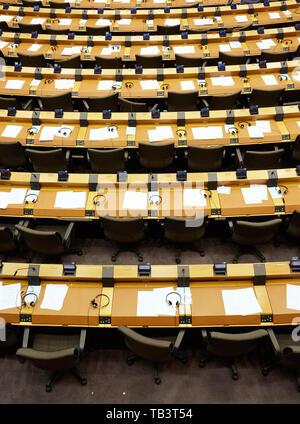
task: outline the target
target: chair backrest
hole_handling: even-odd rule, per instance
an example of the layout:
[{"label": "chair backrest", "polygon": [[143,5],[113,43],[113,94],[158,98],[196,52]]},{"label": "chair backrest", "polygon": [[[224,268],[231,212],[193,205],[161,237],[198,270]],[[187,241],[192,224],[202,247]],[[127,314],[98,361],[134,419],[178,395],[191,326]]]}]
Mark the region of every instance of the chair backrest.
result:
[{"label": "chair backrest", "polygon": [[105,32],[110,32],[110,26],[98,27],[96,27],[86,26],[86,35],[104,35],[107,33]]},{"label": "chair backrest", "polygon": [[142,66],[144,68],[162,68],[163,64],[162,57],[162,55],[153,55],[145,56],[136,54],[136,65]]},{"label": "chair backrest", "polygon": [[282,52],[278,53],[272,52],[262,51],[260,58],[260,60],[265,60],[268,62],[283,62],[288,60],[290,55],[290,53],[288,52]]},{"label": "chair backrest", "polygon": [[198,58],[190,57],[178,54],[175,54],[175,61],[176,65],[182,65],[188,67],[198,67],[202,66],[203,60],[200,58]]},{"label": "chair backrest", "polygon": [[89,149],[87,151],[92,171],[99,173],[114,173],[125,170],[125,151],[122,147],[117,149],[109,149],[105,150],[95,149]]},{"label": "chair backrest", "polygon": [[67,34],[71,31],[68,29],[47,29],[47,33],[51,34],[62,35],[69,35]]},{"label": "chair backrest", "polygon": [[26,0],[22,0],[23,6],[26,7],[33,7],[37,5],[40,7],[43,7],[42,1],[34,1]]},{"label": "chair backrest", "polygon": [[44,111],[53,111],[56,109],[63,109],[63,111],[68,112],[73,112],[72,93],[68,92],[61,95],[53,96],[42,97],[40,98],[42,105]]},{"label": "chair backrest", "polygon": [[172,350],[173,346],[170,341],[153,339],[142,335],[138,333],[134,330],[124,326],[119,326],[118,329],[123,336],[124,337],[124,341],[128,349],[140,357],[147,360],[155,362],[161,362],[166,361],[172,358]]},{"label": "chair backrest", "polygon": [[287,231],[287,233],[291,236],[296,238],[300,238],[300,210],[295,210],[288,224]]},{"label": "chair backrest", "polygon": [[2,31],[3,32],[10,32],[11,30],[12,29],[8,26],[7,22],[3,21],[1,21],[0,24],[0,28]]},{"label": "chair backrest", "polygon": [[197,110],[198,95],[198,91],[193,91],[184,93],[180,92],[169,91],[168,94],[168,100],[167,98],[168,106],[168,111],[186,111]]},{"label": "chair backrest", "polygon": [[23,66],[28,67],[35,67],[33,68],[40,67],[45,67],[47,66],[47,62],[43,54],[30,55],[19,53],[18,52],[18,56],[19,60]]},{"label": "chair backrest", "polygon": [[42,33],[44,32],[41,24],[26,24],[19,22],[18,24],[20,31],[20,32],[25,33],[31,33],[35,31],[39,32],[37,33]]},{"label": "chair backrest", "polygon": [[157,25],[157,34],[160,35],[170,35],[179,34],[180,30],[180,24],[177,25],[173,26],[171,26]]},{"label": "chair backrest", "polygon": [[277,218],[268,221],[260,222],[236,221],[234,225],[234,230],[232,236],[232,240],[237,243],[241,245],[253,245],[262,243],[266,243],[272,241],[276,232],[281,224],[282,220]]},{"label": "chair backrest", "polygon": [[160,169],[165,168],[171,165],[174,159],[174,143],[169,143],[157,144],[143,143],[139,143],[139,159],[140,165],[145,168],[152,169]]},{"label": "chair backrest", "polygon": [[148,107],[147,103],[137,102],[133,102],[126,99],[120,98],[119,97],[119,102],[120,108],[122,112],[146,112],[148,111]]},{"label": "chair backrest", "polygon": [[20,142],[15,142],[9,141],[11,142],[1,142],[0,145],[0,163],[6,168],[17,168],[25,166],[26,162],[26,158],[24,150]]},{"label": "chair backrest", "polygon": [[223,95],[216,95],[211,97],[209,101],[209,109],[214,110],[225,110],[234,109],[237,104],[239,98],[241,93],[241,90],[231,94]]},{"label": "chair backrest", "polygon": [[53,231],[54,232],[46,231],[41,231],[28,228],[21,225],[16,225],[15,227],[21,234],[25,242],[29,249],[36,252],[46,255],[60,255],[65,251],[60,233]]},{"label": "chair backrest", "polygon": [[108,57],[95,56],[95,60],[97,65],[100,66],[105,69],[122,69],[122,58],[120,57],[106,58]]},{"label": "chair backrest", "polygon": [[144,238],[144,225],[142,217],[132,218],[115,218],[107,216],[103,216],[101,219],[105,235],[109,240],[114,241],[120,243],[134,243],[139,241]]},{"label": "chair backrest", "polygon": [[59,2],[49,1],[49,7],[53,9],[64,9],[68,7],[70,7],[70,3],[64,2]]},{"label": "chair backrest", "polygon": [[249,103],[251,105],[256,105],[259,107],[272,107],[279,105],[285,90],[284,88],[280,89],[266,90],[253,88]]},{"label": "chair backrest", "polygon": [[215,171],[221,168],[225,150],[225,146],[188,146],[188,168],[194,171],[204,172]]},{"label": "chair backrest", "polygon": [[[199,221],[200,217],[197,217],[199,226],[193,226],[195,220],[187,218],[165,217],[164,222],[165,238],[170,241],[174,243],[191,243],[196,241],[200,239],[204,236],[205,232],[205,227],[207,220],[207,215],[203,215],[201,224]],[[188,226],[190,221],[191,226]]]},{"label": "chair backrest", "polygon": [[66,154],[63,149],[57,149],[44,151],[29,149],[25,150],[29,158],[35,172],[52,172],[65,171],[67,168]]},{"label": "chair backrest", "polygon": [[12,251],[16,249],[16,243],[15,243],[13,234],[10,228],[4,226],[0,226],[0,252],[8,252]]},{"label": "chair backrest", "polygon": [[9,107],[15,107],[16,109],[20,109],[18,102],[18,99],[15,97],[0,97],[0,108],[2,109],[6,109]]},{"label": "chair backrest", "polygon": [[231,55],[223,52],[219,52],[219,61],[221,61],[227,65],[244,64],[245,64],[248,58],[247,56],[241,55]]},{"label": "chair backrest", "polygon": [[275,169],[279,167],[281,157],[284,152],[284,149],[276,149],[269,151],[254,151],[246,150],[244,157],[244,165],[247,169],[251,170],[256,169],[270,169],[274,168]]},{"label": "chair backrest", "polygon": [[300,163],[300,133],[296,138],[295,142],[293,143],[292,150],[292,158],[299,163]]},{"label": "chair backrest", "polygon": [[207,350],[217,356],[224,357],[232,358],[252,352],[264,338],[268,336],[267,330],[261,329],[243,333],[232,334],[215,331],[208,332],[208,345]]},{"label": "chair backrest", "polygon": [[80,55],[78,55],[73,57],[72,57],[68,59],[56,61],[56,63],[60,65],[63,68],[80,68],[81,64],[81,60]]},{"label": "chair backrest", "polygon": [[92,112],[99,112],[104,110],[119,111],[119,104],[118,102],[119,94],[118,92],[105,96],[94,98],[89,98],[86,100],[89,106],[89,111]]}]

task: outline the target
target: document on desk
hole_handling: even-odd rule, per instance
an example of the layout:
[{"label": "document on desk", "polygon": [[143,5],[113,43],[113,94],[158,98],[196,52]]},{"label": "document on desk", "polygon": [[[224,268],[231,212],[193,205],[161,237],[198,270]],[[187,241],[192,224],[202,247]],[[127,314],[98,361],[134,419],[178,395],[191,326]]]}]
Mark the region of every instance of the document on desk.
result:
[{"label": "document on desk", "polygon": [[156,55],[160,53],[160,51],[158,47],[156,46],[148,46],[150,47],[145,47],[140,49],[140,54],[143,55]]},{"label": "document on desk", "polygon": [[12,188],[10,192],[9,200],[8,204],[23,204],[24,202],[27,191],[27,188]]},{"label": "document on desk", "polygon": [[81,208],[85,208],[86,202],[86,192],[63,191],[62,191],[56,193],[56,198],[54,207],[56,208],[75,209]]},{"label": "document on desk", "polygon": [[110,26],[112,23],[112,21],[108,19],[105,19],[101,18],[97,20],[96,25],[97,26]]},{"label": "document on desk", "polygon": [[34,79],[30,82],[30,86],[33,87],[39,86],[39,85],[41,82],[41,80]]},{"label": "document on desk", "polygon": [[144,90],[155,90],[160,89],[160,86],[157,80],[142,80],[144,81],[140,81],[140,85],[143,91]]},{"label": "document on desk", "polygon": [[180,81],[181,89],[184,90],[195,90],[195,88],[194,81],[192,80],[190,81]]},{"label": "document on desk", "polygon": [[262,203],[263,200],[268,200],[267,187],[268,186],[262,185],[257,185],[253,184],[248,188],[243,188],[241,189],[245,204],[255,204]]},{"label": "document on desk", "polygon": [[39,140],[42,141],[53,141],[55,134],[57,134],[61,127],[53,126],[44,126],[41,131],[40,137]]},{"label": "document on desk", "polygon": [[286,284],[286,305],[287,309],[292,309],[299,310],[300,312],[300,286],[298,285],[290,284]]},{"label": "document on desk", "polygon": [[121,45],[108,45],[108,47],[104,47],[101,52],[101,55],[111,55],[113,53],[120,52],[121,50]]},{"label": "document on desk", "polygon": [[232,77],[230,76],[221,76],[219,77],[212,77],[210,78],[212,83],[212,85],[217,86],[232,86],[234,85],[234,81]]},{"label": "document on desk", "polygon": [[121,19],[117,21],[118,25],[131,25],[132,20],[130,19]]},{"label": "document on desk", "polygon": [[73,126],[62,125],[54,134],[54,136],[65,138],[68,138],[71,134],[74,128]]},{"label": "document on desk", "polygon": [[5,15],[0,15],[0,22],[7,22],[7,23],[11,21],[13,18],[13,16]]},{"label": "document on desk", "polygon": [[222,290],[222,294],[225,312],[226,315],[240,315],[245,316],[247,315],[261,313],[262,311],[261,307],[256,298],[254,290],[250,286],[250,288],[230,290]]},{"label": "document on desk", "polygon": [[[153,289],[153,300],[155,303],[157,315],[168,315],[175,316],[176,314],[176,301],[180,301],[178,296],[177,295],[172,293],[175,289],[172,287],[162,287],[164,288],[159,288]],[[172,305],[169,305],[166,300],[167,295],[169,300],[172,302]]]},{"label": "document on desk", "polygon": [[90,141],[100,141],[105,140],[114,139],[119,137],[118,132],[116,127],[106,127],[102,128],[90,129],[90,133],[89,138]]},{"label": "document on desk", "polygon": [[9,43],[2,40],[0,40],[0,50],[1,50],[9,44]]},{"label": "document on desk", "polygon": [[269,17],[272,19],[280,19],[280,14],[277,12],[269,12]]},{"label": "document on desk", "polygon": [[123,209],[134,209],[138,210],[143,209],[147,209],[148,195],[147,193],[143,192],[130,191],[126,191],[125,194],[123,202]]},{"label": "document on desk", "polygon": [[238,41],[230,41],[229,43],[231,48],[242,48],[242,46],[240,42]]},{"label": "document on desk", "polygon": [[224,194],[229,195],[231,191],[231,187],[229,186],[220,186],[218,187],[217,188],[217,192],[220,194]]},{"label": "document on desk", "polygon": [[[188,305],[192,304],[192,296],[190,287],[177,287],[177,289],[175,290],[180,296],[180,304]],[[176,300],[175,301],[176,303]]]},{"label": "document on desk", "polygon": [[49,309],[58,311],[62,309],[63,303],[68,290],[68,286],[65,284],[47,284],[46,287],[44,294],[43,300],[40,306],[41,309]]},{"label": "document on desk", "polygon": [[269,133],[271,132],[271,128],[270,121],[266,120],[259,120],[261,121],[256,121],[256,127],[261,129],[263,132],[264,133]]},{"label": "document on desk", "polygon": [[7,81],[5,87],[6,89],[21,90],[25,82],[24,80],[15,80],[11,79]]},{"label": "document on desk", "polygon": [[273,200],[274,199],[283,198],[283,195],[281,191],[280,187],[276,186],[274,187],[268,187],[269,192]]},{"label": "document on desk", "polygon": [[255,126],[247,126],[247,128],[248,134],[250,138],[264,138],[264,132],[262,128]]},{"label": "document on desk", "polygon": [[61,26],[70,26],[72,23],[72,19],[67,19],[65,18],[61,19],[61,17],[58,21],[58,24]]},{"label": "document on desk", "polygon": [[274,46],[276,45],[274,41],[271,39],[265,39],[261,40],[262,41],[256,43],[258,47],[262,50],[269,49]]},{"label": "document on desk", "polygon": [[166,0],[154,0],[154,4],[161,4],[166,3]]},{"label": "document on desk", "polygon": [[235,17],[236,21],[240,23],[248,22],[248,19],[246,15],[238,15],[236,16]]},{"label": "document on desk", "polygon": [[208,127],[200,127],[192,128],[193,138],[197,140],[211,140],[216,139],[223,138],[223,131],[221,126],[212,126]]},{"label": "document on desk", "polygon": [[205,191],[201,189],[184,189],[183,192],[183,202],[184,206],[205,207],[207,204]]},{"label": "document on desk", "polygon": [[36,303],[39,297],[41,289],[41,286],[28,286],[26,293],[26,297],[25,299],[26,303],[28,303],[32,302]]},{"label": "document on desk", "polygon": [[0,285],[0,310],[8,309],[18,307],[22,306],[21,305],[21,284],[19,283],[15,283],[17,284]]},{"label": "document on desk", "polygon": [[195,53],[195,47],[193,46],[174,46],[173,49],[174,53],[177,54],[186,54]]},{"label": "document on desk", "polygon": [[1,135],[1,137],[14,138],[18,137],[19,134],[23,128],[23,126],[13,125],[7,125]]},{"label": "document on desk", "polygon": [[75,46],[68,48],[64,48],[62,52],[62,55],[66,56],[70,56],[74,54],[81,54],[82,50],[82,46]]},{"label": "document on desk", "polygon": [[97,90],[111,90],[116,83],[116,81],[110,80],[100,80],[98,83]]},{"label": "document on desk", "polygon": [[180,19],[168,18],[166,19],[164,24],[167,26],[171,26],[180,25]]},{"label": "document on desk", "polygon": [[278,85],[278,83],[274,75],[263,75],[262,78],[265,84],[266,85],[268,86],[273,85]]},{"label": "document on desk", "polygon": [[229,44],[219,44],[219,51],[224,52],[230,52],[231,50],[231,48]]},{"label": "document on desk", "polygon": [[46,18],[32,18],[30,24],[36,25],[40,25],[38,24],[42,25],[46,20]]},{"label": "document on desk", "polygon": [[136,133],[136,127],[134,126],[130,127],[132,126],[128,126],[126,130],[126,135],[130,135],[134,136]]},{"label": "document on desk", "polygon": [[74,88],[75,79],[55,79],[55,89],[70,89]]},{"label": "document on desk", "polygon": [[214,23],[213,19],[211,18],[202,18],[198,19],[194,19],[194,25],[199,26],[213,25]]},{"label": "document on desk", "polygon": [[39,51],[42,46],[41,44],[33,44],[26,50],[29,51],[35,52]]},{"label": "document on desk", "polygon": [[148,134],[149,142],[153,142],[162,141],[167,139],[171,139],[174,137],[173,134],[172,128],[169,126],[159,126],[152,130],[148,130]]},{"label": "document on desk", "polygon": [[10,196],[10,192],[0,192],[0,209],[7,209],[7,207],[9,203]]}]

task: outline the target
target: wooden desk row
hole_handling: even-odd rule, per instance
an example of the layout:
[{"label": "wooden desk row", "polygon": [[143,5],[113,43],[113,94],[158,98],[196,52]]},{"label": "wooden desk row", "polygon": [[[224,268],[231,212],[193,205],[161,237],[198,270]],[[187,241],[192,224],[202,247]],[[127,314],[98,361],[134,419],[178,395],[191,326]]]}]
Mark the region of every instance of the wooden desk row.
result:
[{"label": "wooden desk row", "polygon": [[[5,76],[0,80],[0,95],[6,95],[38,97],[46,97],[60,95],[70,91],[70,89],[60,85],[66,79],[66,84],[74,85],[71,92],[73,98],[91,98],[107,96],[117,92],[121,98],[134,99],[167,98],[169,91],[181,92],[198,91],[199,97],[233,94],[239,91],[243,94],[249,95],[253,89],[260,89],[265,90],[282,88],[288,91],[296,91],[300,89],[300,59],[283,63],[275,62],[266,63],[266,68],[260,68],[258,64],[250,64],[243,66],[232,65],[226,67],[224,71],[218,71],[218,67],[184,68],[184,73],[177,73],[176,68],[152,69],[145,69],[142,74],[136,74],[134,69],[114,70],[103,69],[101,74],[95,74],[92,69],[66,69],[60,74],[55,73],[53,68],[47,68],[39,69],[22,67],[21,72],[15,72],[13,67],[6,66],[1,69]],[[145,84],[153,84],[149,89]]]},{"label": "wooden desk row", "polygon": [[[248,171],[246,179],[238,179],[235,172],[187,173],[187,181],[177,181],[176,174],[128,174],[126,182],[117,182],[117,175],[99,174],[69,174],[67,182],[58,181],[58,174],[18,173],[12,173],[9,180],[0,180],[0,192],[11,192],[12,189],[21,188],[27,189],[27,196],[21,204],[8,204],[6,208],[0,209],[0,217],[57,218],[88,220],[97,219],[102,216],[123,217],[143,217],[143,219],[163,219],[167,216],[173,216],[191,218],[196,218],[207,214],[209,218],[265,216],[291,214],[296,210],[300,210],[300,177],[296,174],[296,169],[287,169],[252,171]],[[243,190],[250,187],[254,184],[266,185],[277,189],[266,189],[266,199],[261,201],[246,203]],[[56,206],[57,192],[67,193],[72,192],[80,192],[85,193],[81,206],[73,206],[72,201],[65,205]],[[133,192],[143,199],[135,200],[128,200],[128,192]],[[38,198],[34,195],[28,196],[29,189],[39,190]],[[194,200],[185,200],[187,193],[187,189]],[[277,194],[279,188],[283,194],[280,198]],[[227,194],[224,186],[230,189]],[[275,196],[271,190],[276,190]]]},{"label": "wooden desk row", "polygon": [[[227,264],[226,275],[215,275],[213,265],[187,265],[181,266],[151,265],[150,276],[138,276],[138,266],[111,266],[77,265],[74,275],[64,275],[63,265],[24,264],[12,263],[3,263],[0,278],[4,285],[20,283],[22,300],[29,286],[37,285],[41,287],[38,300],[33,307],[28,304],[0,311],[1,318],[14,325],[72,326],[83,327],[108,328],[124,325],[135,327],[190,327],[254,326],[293,325],[300,322],[299,310],[288,309],[286,305],[286,284],[300,286],[299,270],[293,271],[288,262],[261,264]],[[137,316],[138,291],[148,291],[164,287],[180,288],[184,291],[190,288],[192,299],[191,304],[179,306],[175,315]],[[238,315],[226,315],[222,298],[222,290],[252,288],[263,312],[244,316]],[[57,311],[41,307],[47,284],[67,284],[68,290],[61,309]],[[96,309],[91,304],[92,298],[96,300]],[[109,306],[104,306],[107,302],[109,298]]]},{"label": "wooden desk row", "polygon": [[208,30],[222,28],[244,27],[251,24],[261,26],[279,24],[289,22],[298,22],[300,10],[296,0],[288,0],[284,5],[280,2],[272,2],[269,6],[265,6],[261,3],[253,5],[237,5],[233,12],[230,6],[208,7],[200,12],[196,8],[184,9],[171,9],[167,14],[164,9],[148,10],[136,10],[136,14],[129,10],[118,10],[114,11],[106,10],[99,14],[97,10],[74,10],[70,13],[66,13],[64,9],[54,9],[42,8],[36,11],[31,8],[8,7],[10,9],[1,9],[0,21],[6,21],[9,27],[18,30],[20,24],[41,24],[44,30],[53,29],[67,29],[78,32],[86,32],[86,26],[99,27],[110,27],[110,32],[155,32],[158,25],[174,26],[180,24],[181,30],[192,29]]},{"label": "wooden desk row", "polygon": [[[32,147],[48,147],[111,148],[137,148],[140,142],[163,144],[167,142],[173,142],[176,147],[218,145],[231,146],[294,142],[300,131],[300,114],[298,105],[269,108],[260,108],[257,115],[251,115],[248,109],[241,109],[230,111],[209,111],[209,116],[205,117],[201,116],[202,111],[184,112],[162,112],[158,118],[152,117],[151,112],[139,113],[112,113],[110,118],[102,113],[66,112],[60,117],[55,118],[55,112],[23,111],[16,111],[16,116],[8,116],[8,110],[0,110],[0,142],[19,141],[22,145]],[[259,126],[261,120],[267,120],[269,127],[261,134],[252,134],[251,126]]]},{"label": "wooden desk row", "polygon": [[127,37],[113,35],[111,40],[105,40],[105,36],[75,36],[74,40],[70,40],[67,35],[57,35],[39,34],[37,38],[31,38],[31,34],[3,33],[1,37],[1,43],[0,48],[5,58],[18,59],[18,53],[27,54],[32,54],[32,49],[36,49],[35,54],[43,54],[46,60],[62,60],[80,55],[81,61],[87,63],[95,60],[95,56],[101,56],[105,58],[121,57],[123,62],[131,62],[136,60],[136,54],[141,54],[141,48],[155,48],[156,54],[161,54],[164,61],[175,60],[175,52],[195,58],[208,60],[218,58],[220,50],[220,45],[235,41],[239,42],[238,46],[232,48],[226,53],[249,56],[260,56],[263,50],[275,53],[296,52],[299,46],[299,32],[292,27],[264,29],[264,34],[258,34],[257,31],[234,32],[226,37],[220,37],[219,33],[200,34],[191,34],[188,38],[183,40],[180,35],[160,36],[150,36],[149,40],[143,40],[143,36]]}]

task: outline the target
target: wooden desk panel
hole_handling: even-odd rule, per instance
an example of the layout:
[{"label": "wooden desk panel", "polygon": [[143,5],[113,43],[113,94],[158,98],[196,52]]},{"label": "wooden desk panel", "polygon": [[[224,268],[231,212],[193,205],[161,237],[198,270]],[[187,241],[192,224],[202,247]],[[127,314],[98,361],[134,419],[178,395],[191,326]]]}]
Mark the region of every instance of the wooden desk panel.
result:
[{"label": "wooden desk panel", "polygon": [[292,321],[295,319],[294,324],[300,323],[300,311],[292,309],[288,309],[286,306],[287,297],[286,294],[286,284],[291,284],[300,285],[300,279],[290,280],[281,280],[274,283],[271,281],[267,281],[266,287],[271,304],[273,315],[273,321],[274,325],[279,324],[292,325]]},{"label": "wooden desk panel", "polygon": [[[287,194],[284,194],[285,213],[290,214],[292,214],[295,210],[299,210],[300,206],[300,186],[299,182],[297,183],[289,183],[288,186],[288,190]],[[285,192],[285,187],[281,186],[281,190]]]},{"label": "wooden desk panel", "polygon": [[[57,192],[58,191],[64,191],[63,186],[60,190],[52,189],[45,189],[41,190],[39,194],[38,201],[34,204],[34,208],[33,212],[34,216],[39,217],[54,217],[52,216],[61,217],[73,217],[71,218],[80,217],[85,217],[85,208],[80,208],[76,209],[72,208],[54,208]],[[71,191],[79,191],[77,192],[86,191],[88,199],[88,190],[80,189],[75,189],[75,188]]]}]

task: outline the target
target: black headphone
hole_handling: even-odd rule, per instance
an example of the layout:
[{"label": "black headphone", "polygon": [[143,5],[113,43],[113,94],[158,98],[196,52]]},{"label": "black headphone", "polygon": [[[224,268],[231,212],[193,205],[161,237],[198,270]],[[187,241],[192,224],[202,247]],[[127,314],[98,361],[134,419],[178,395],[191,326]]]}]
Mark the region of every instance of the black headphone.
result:
[{"label": "black headphone", "polygon": [[[288,187],[283,185],[278,185],[278,193],[281,194],[286,195],[288,192]],[[284,189],[284,191],[281,190],[281,187],[285,188]]]},{"label": "black headphone", "polygon": [[250,127],[251,126],[251,122],[245,121],[247,122],[240,122],[239,121],[238,126],[243,129],[244,127],[249,126]]},{"label": "black headphone", "polygon": [[181,295],[177,292],[173,291],[173,292],[168,293],[166,297],[166,301],[168,305],[173,306],[173,305],[172,301],[167,298],[172,294],[176,294],[179,298],[179,300],[176,300],[176,306],[177,308],[180,304],[182,299],[181,300]]},{"label": "black headphone", "polygon": [[153,196],[152,194],[149,198],[149,203],[151,204],[155,204],[157,205],[161,203],[162,201],[162,197],[160,195],[154,194]]},{"label": "black headphone", "polygon": [[186,135],[186,130],[180,129],[181,130],[176,130],[176,133],[178,137],[185,137]]},{"label": "black headphone", "polygon": [[32,127],[27,130],[27,131],[29,135],[33,135],[38,133],[39,129],[36,127]]},{"label": "black headphone", "polygon": [[[25,204],[28,204],[30,202],[34,203],[36,202],[38,198],[38,194],[32,193],[30,193],[26,195],[25,198]],[[32,200],[28,200],[27,197],[29,196],[34,196],[36,197]]]},{"label": "black headphone", "polygon": [[63,126],[58,130],[58,134],[64,137],[69,137],[72,132],[72,129],[71,129],[67,127],[63,127]]},{"label": "black headphone", "polygon": [[238,128],[237,128],[233,126],[229,128],[228,127],[228,132],[231,134],[238,134],[239,131]]},{"label": "black headphone", "polygon": [[133,87],[134,85],[134,83],[129,81],[130,82],[126,82],[125,84],[125,88],[129,88],[129,89]]},{"label": "black headphone", "polygon": [[103,296],[107,298],[107,303],[105,305],[101,305],[100,308],[103,308],[109,305],[110,301],[110,299],[106,294],[102,293],[95,296],[96,297],[91,300],[91,305],[95,308],[99,307],[98,306],[97,301],[96,303],[96,299],[99,297],[102,297]]},{"label": "black headphone", "polygon": [[168,90],[169,88],[169,84],[165,83],[161,85],[162,90]]},{"label": "black headphone", "polygon": [[98,200],[100,201],[94,200],[98,198],[98,197],[103,198],[103,204],[106,200],[106,196],[102,194],[98,194],[94,196],[93,200],[93,204],[99,206],[101,202],[102,201]]},{"label": "black headphone", "polygon": [[23,306],[26,306],[26,302],[25,300],[26,296],[33,295],[35,296],[35,301],[31,301],[30,303],[30,307],[31,305],[32,307],[36,305],[34,304],[38,301],[38,297],[36,293],[32,292],[28,293],[26,293],[23,298],[22,301],[23,299]]},{"label": "black headphone", "polygon": [[280,74],[278,77],[280,81],[284,81],[289,79],[287,74]]},{"label": "black headphone", "polygon": [[109,125],[108,128],[109,133],[110,132],[114,132],[116,130],[117,131],[118,130],[118,126],[116,125]]}]

